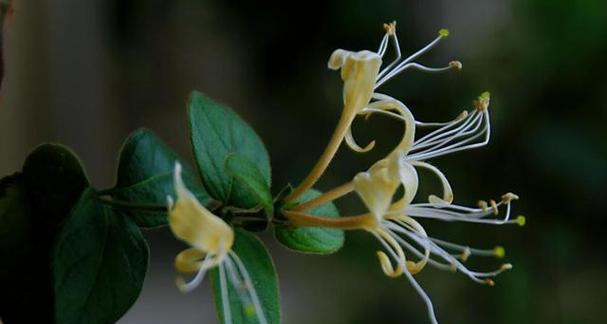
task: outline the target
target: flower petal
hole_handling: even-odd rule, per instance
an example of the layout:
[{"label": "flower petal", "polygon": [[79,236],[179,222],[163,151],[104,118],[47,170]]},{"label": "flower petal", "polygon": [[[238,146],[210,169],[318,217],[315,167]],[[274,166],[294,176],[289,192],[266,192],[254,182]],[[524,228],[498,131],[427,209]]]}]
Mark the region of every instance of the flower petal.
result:
[{"label": "flower petal", "polygon": [[176,162],[175,171],[175,189],[177,193],[177,200],[173,203],[169,204],[169,224],[171,229],[175,236],[189,244],[203,253],[224,254],[231,248],[234,240],[234,234],[232,228],[220,218],[208,211],[185,186],[181,177],[181,166]]}]

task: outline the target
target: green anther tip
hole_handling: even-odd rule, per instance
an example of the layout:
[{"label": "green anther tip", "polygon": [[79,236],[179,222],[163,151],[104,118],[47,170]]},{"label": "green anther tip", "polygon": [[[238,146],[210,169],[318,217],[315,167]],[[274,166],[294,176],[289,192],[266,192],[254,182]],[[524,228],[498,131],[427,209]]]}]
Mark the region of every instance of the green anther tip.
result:
[{"label": "green anther tip", "polygon": [[496,246],[494,249],[494,253],[497,258],[503,258],[505,255],[505,251],[504,247],[500,246]]},{"label": "green anther tip", "polygon": [[256,315],[256,311],[255,306],[251,304],[247,304],[244,308],[245,314],[246,312],[247,317],[251,317]]},{"label": "green anther tip", "polygon": [[526,224],[526,220],[525,216],[521,215],[519,215],[516,219],[516,223],[520,226],[524,226]]},{"label": "green anther tip", "polygon": [[445,38],[443,37],[448,37],[450,33],[448,29],[444,29],[444,28],[439,30],[439,36]]},{"label": "green anther tip", "polygon": [[490,92],[488,91],[486,91],[480,94],[479,99],[484,100],[489,100],[490,98]]}]

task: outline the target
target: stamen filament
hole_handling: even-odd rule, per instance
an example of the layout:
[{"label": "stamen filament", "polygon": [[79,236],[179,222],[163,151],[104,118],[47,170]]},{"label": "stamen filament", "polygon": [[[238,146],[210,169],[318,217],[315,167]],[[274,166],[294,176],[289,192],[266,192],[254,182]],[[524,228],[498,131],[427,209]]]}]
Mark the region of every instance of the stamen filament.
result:
[{"label": "stamen filament", "polygon": [[228,293],[228,289],[225,271],[224,265],[222,263],[219,267],[220,288],[224,323],[228,324],[232,324],[232,316],[230,303]]},{"label": "stamen filament", "polygon": [[434,311],[433,305],[431,300],[427,294],[419,284],[414,278],[412,274],[408,271],[406,265],[404,264],[406,260],[400,260],[396,254],[383,239],[378,239],[381,243],[386,249],[393,259],[398,263],[400,267],[404,269],[403,272],[408,280],[411,284],[416,290],[424,302],[426,306],[428,314],[432,324],[438,324]]},{"label": "stamen filament", "polygon": [[230,251],[230,256],[235,262],[244,280],[245,285],[248,289],[251,299],[255,308],[255,311],[260,324],[266,324],[268,323],[266,318],[258,296],[253,282],[246,268],[238,255],[232,251]]}]

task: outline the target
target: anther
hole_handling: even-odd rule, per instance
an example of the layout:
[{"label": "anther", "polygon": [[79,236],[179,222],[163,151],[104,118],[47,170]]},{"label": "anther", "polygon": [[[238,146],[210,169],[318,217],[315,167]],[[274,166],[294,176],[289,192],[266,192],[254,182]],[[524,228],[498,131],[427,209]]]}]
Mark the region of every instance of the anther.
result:
[{"label": "anther", "polygon": [[396,21],[394,21],[390,23],[384,23],[384,25],[383,26],[386,32],[389,36],[393,36],[395,34],[396,28]]},{"label": "anther", "polygon": [[490,286],[495,286],[495,282],[491,279],[490,280],[489,278],[485,280],[485,283]]},{"label": "anther", "polygon": [[490,94],[488,91],[484,91],[476,100],[473,101],[474,108],[478,110],[479,111],[484,111],[489,107],[490,99]]},{"label": "anther", "polygon": [[508,203],[512,201],[513,200],[518,200],[519,198],[519,196],[513,193],[510,192],[505,194],[501,196],[503,203]]},{"label": "anther", "polygon": [[491,207],[493,211],[494,215],[498,215],[499,211],[497,206],[497,202],[496,204],[495,200],[491,199],[490,202]]},{"label": "anther", "polygon": [[483,200],[479,200],[477,204],[480,209],[482,209],[483,212],[486,212],[488,207],[488,206],[487,202]]},{"label": "anther", "polygon": [[454,60],[456,61],[452,61],[448,64],[450,68],[455,68],[453,69],[461,70],[463,67],[462,63],[460,61]]},{"label": "anther", "polygon": [[496,246],[494,249],[494,255],[498,258],[503,258],[505,255],[505,251],[504,247],[500,246]]},{"label": "anther", "polygon": [[507,270],[511,270],[513,268],[512,264],[508,263],[504,264],[503,264],[500,269],[503,271]]},{"label": "anther", "polygon": [[448,29],[440,29],[438,33],[440,37],[444,38],[449,36],[450,33]]},{"label": "anther", "polygon": [[516,219],[516,223],[520,226],[524,226],[526,224],[526,220],[525,216],[521,215],[518,215]]},{"label": "anther", "polygon": [[460,256],[461,260],[465,262],[469,257],[471,255],[471,251],[469,247],[465,247],[465,248]]}]

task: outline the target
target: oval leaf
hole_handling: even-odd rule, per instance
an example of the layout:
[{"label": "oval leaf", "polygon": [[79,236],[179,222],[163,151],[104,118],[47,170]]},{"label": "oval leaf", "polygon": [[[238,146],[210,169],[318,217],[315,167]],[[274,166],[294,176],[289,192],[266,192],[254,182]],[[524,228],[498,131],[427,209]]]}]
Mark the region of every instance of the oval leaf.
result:
[{"label": "oval leaf", "polygon": [[232,196],[236,194],[247,195],[240,197],[232,197],[231,199],[239,201],[258,201],[265,210],[268,217],[272,217],[273,213],[273,202],[269,184],[256,166],[245,156],[239,153],[235,153],[228,156],[225,167],[229,174],[233,175],[233,187],[237,187],[243,190],[233,191]]},{"label": "oval leaf", "polygon": [[271,183],[271,173],[268,153],[262,141],[251,127],[229,108],[210,99],[200,92],[194,91],[191,95],[189,101],[189,112],[190,134],[194,155],[205,186],[212,197],[226,204],[242,208],[251,208],[259,205],[260,201],[247,193],[251,189],[233,185],[233,176],[225,168],[226,160],[231,154],[238,153],[247,158],[258,170],[269,187]]},{"label": "oval leaf", "polygon": [[[275,226],[275,235],[279,242],[289,248],[297,251],[306,253],[325,254],[333,253],[340,249],[343,245],[345,240],[343,231],[338,229],[314,227],[304,227],[295,229],[291,229],[287,226]],[[335,218],[339,217],[339,212],[333,203],[329,202],[311,209],[306,212],[313,215]],[[320,195],[319,191],[311,189],[298,198],[296,202],[301,203],[308,201]]]},{"label": "oval leaf", "polygon": [[47,229],[49,236],[53,236],[55,228],[63,221],[88,185],[88,180],[81,162],[74,152],[65,146],[56,144],[42,144],[29,154],[25,161],[23,168],[23,173],[26,189],[34,210],[34,220],[35,225],[44,224]]},{"label": "oval leaf", "polygon": [[[210,198],[200,183],[192,168],[158,138],[152,131],[142,128],[130,134],[125,142],[120,154],[117,181],[117,185],[109,193],[113,198],[126,202],[137,204],[166,205],[168,195],[175,196],[173,182],[173,172],[176,160],[180,162],[183,167],[182,176],[186,185],[197,197],[204,204],[208,203]],[[153,227],[167,224],[166,212],[143,212],[129,211],[128,215],[141,227]]]},{"label": "oval leaf", "polygon": [[[239,257],[251,278],[268,324],[276,324],[280,323],[280,303],[277,276],[273,262],[268,252],[262,242],[254,235],[241,229],[235,229],[235,241],[232,249]],[[222,289],[227,289],[232,323],[247,324],[256,324],[260,323],[250,302],[245,302],[241,296],[244,288],[242,285],[236,286],[232,284],[230,279],[226,277],[227,287],[223,287],[220,281],[219,268],[214,268],[210,273],[217,312],[221,323],[226,323],[222,302]],[[221,267],[227,267],[225,260]],[[231,275],[226,272],[226,276]]]},{"label": "oval leaf", "polygon": [[141,291],[148,263],[148,247],[137,225],[128,218],[116,213],[110,208],[100,203],[94,190],[86,190],[72,211],[59,236],[55,248],[53,262],[53,273],[55,292],[56,322],[64,324],[79,323],[102,324],[115,323],[133,304]]}]

